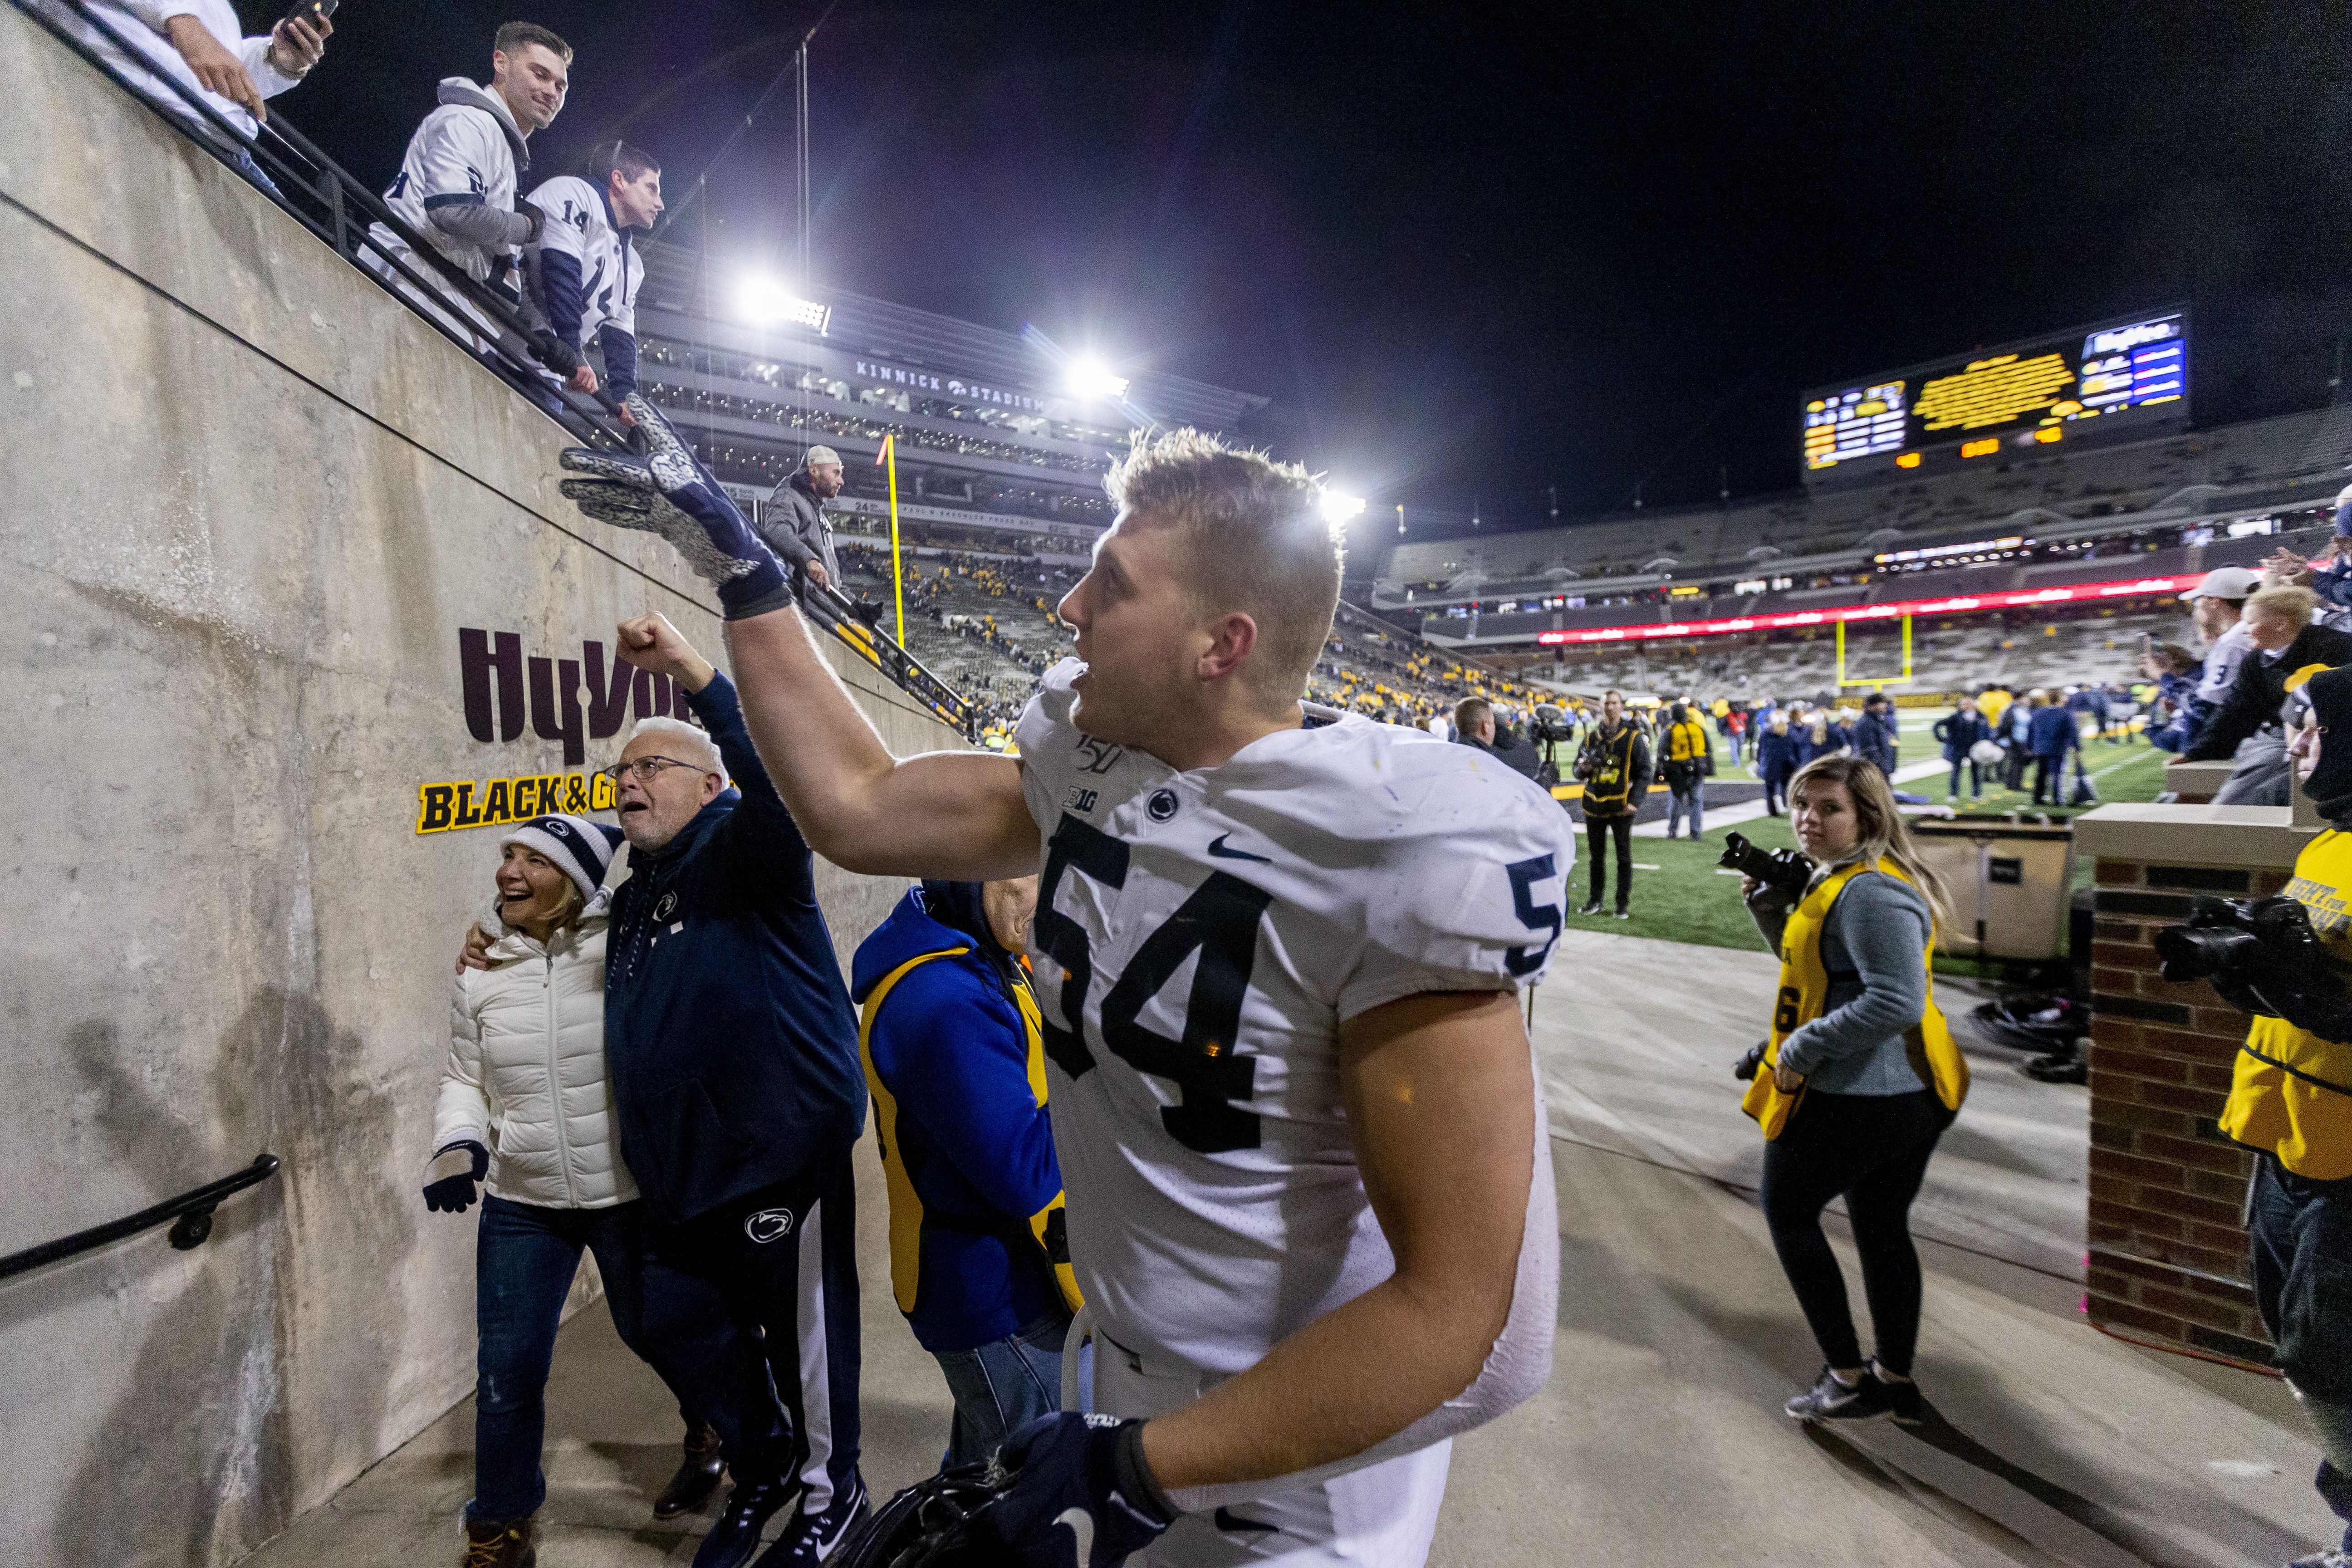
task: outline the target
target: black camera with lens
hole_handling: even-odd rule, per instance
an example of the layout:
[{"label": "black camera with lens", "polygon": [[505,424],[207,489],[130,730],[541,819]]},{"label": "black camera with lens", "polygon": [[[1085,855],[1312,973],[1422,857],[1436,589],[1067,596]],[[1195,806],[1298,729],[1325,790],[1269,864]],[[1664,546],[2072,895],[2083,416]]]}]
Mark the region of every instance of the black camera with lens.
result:
[{"label": "black camera with lens", "polygon": [[1792,848],[1767,852],[1737,832],[1727,832],[1725,849],[1717,863],[1720,868],[1738,871],[1782,895],[1792,904],[1801,900],[1813,876],[1814,867],[1809,859]]},{"label": "black camera with lens", "polygon": [[1576,731],[1564,710],[1555,704],[1540,703],[1536,706],[1530,722],[1531,738],[1536,741],[1561,743],[1570,741]]},{"label": "black camera with lens", "polygon": [[2275,896],[2252,900],[2203,897],[2193,901],[2187,922],[2158,931],[2151,941],[2159,958],[2161,977],[2175,984],[2211,978],[2227,984],[2254,978],[2248,971],[2259,970],[2269,977],[2309,983],[2324,978],[2330,967],[2304,905],[2289,897]]}]

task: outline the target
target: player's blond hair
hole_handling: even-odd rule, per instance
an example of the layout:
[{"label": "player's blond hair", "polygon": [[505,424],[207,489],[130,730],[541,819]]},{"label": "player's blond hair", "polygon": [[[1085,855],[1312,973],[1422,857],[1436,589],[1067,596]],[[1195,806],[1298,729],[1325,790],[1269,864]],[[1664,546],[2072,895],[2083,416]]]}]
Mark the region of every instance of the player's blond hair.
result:
[{"label": "player's blond hair", "polygon": [[1341,549],[1337,531],[1324,515],[1322,486],[1297,464],[1277,463],[1264,452],[1232,446],[1196,429],[1181,428],[1149,437],[1139,433],[1126,457],[1113,464],[1103,483],[1119,514],[1178,530],[1184,543],[1188,587],[1205,614],[1241,611],[1257,622],[1259,643],[1244,673],[1253,687],[1273,702],[1293,701],[1301,694],[1332,629],[1341,579]]}]

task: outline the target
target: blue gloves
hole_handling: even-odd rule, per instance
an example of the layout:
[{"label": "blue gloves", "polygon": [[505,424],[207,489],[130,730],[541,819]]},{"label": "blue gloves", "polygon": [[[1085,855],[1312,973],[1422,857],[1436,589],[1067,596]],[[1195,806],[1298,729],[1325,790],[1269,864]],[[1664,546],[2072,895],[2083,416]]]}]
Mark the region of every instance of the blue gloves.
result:
[{"label": "blue gloves", "polygon": [[464,1213],[477,1199],[477,1185],[488,1171],[488,1152],[482,1144],[470,1141],[458,1141],[437,1152],[425,1169],[426,1182],[423,1191],[427,1209],[436,1212]]},{"label": "blue gloves", "polygon": [[1027,1568],[1113,1568],[1161,1535],[1177,1515],[1145,1467],[1139,1446],[1143,1421],[1068,1412],[1038,1417],[1015,1432],[997,1452],[997,1462],[1017,1474],[1010,1489],[974,1521],[976,1532],[1005,1549],[1008,1561]]},{"label": "blue gloves", "polygon": [[658,410],[640,395],[632,393],[625,404],[646,444],[644,455],[613,453],[581,447],[565,448],[558,459],[564,469],[589,477],[562,480],[560,489],[587,516],[614,526],[655,532],[667,540],[693,571],[717,587],[727,620],[748,618],[793,603],[782,565]]}]

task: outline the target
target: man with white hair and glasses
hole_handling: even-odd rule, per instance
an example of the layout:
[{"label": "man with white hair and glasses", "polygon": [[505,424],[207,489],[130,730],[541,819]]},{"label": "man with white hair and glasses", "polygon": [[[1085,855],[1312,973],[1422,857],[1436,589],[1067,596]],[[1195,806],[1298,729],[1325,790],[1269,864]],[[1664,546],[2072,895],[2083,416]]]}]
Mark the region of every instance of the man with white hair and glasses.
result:
[{"label": "man with white hair and glasses", "polygon": [[624,1151],[646,1208],[644,1344],[686,1406],[715,1427],[736,1487],[695,1559],[697,1568],[739,1568],[759,1552],[763,1526],[797,1494],[799,1509],[762,1563],[816,1563],[866,1509],[857,1467],[858,1325],[850,1151],[863,1125],[866,1098],[856,1018],[814,892],[811,851],[754,753],[732,684],[656,616],[621,627],[623,658],[674,679],[703,730],[671,717],[641,721],[612,771],[618,821],[631,847],[630,876],[614,896],[607,949],[606,1048]]}]

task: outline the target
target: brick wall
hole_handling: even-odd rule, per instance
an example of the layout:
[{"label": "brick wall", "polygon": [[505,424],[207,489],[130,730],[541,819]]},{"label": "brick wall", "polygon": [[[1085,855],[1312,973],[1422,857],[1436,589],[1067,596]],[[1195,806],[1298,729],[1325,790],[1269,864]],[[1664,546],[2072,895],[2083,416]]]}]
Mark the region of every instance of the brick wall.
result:
[{"label": "brick wall", "polygon": [[2155,930],[2180,921],[2199,894],[2242,897],[2276,893],[2287,879],[2284,871],[2157,865],[2102,858],[2097,861],[2090,1088],[2088,1311],[2093,1323],[2131,1335],[2267,1367],[2271,1351],[2248,1285],[2247,1242],[2239,1216],[2253,1156],[2217,1131],[2247,1016],[2222,1003],[2207,984],[2168,984],[2160,978],[2150,940]]}]

